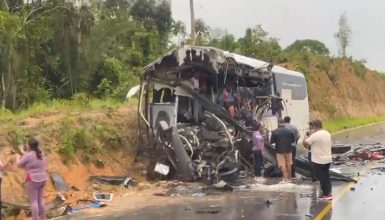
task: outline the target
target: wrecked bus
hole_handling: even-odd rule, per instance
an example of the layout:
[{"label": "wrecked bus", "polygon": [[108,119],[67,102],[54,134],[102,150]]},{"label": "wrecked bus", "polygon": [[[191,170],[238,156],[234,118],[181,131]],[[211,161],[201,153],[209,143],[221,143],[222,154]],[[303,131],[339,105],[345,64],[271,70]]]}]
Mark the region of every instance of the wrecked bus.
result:
[{"label": "wrecked bus", "polygon": [[[145,67],[141,75],[140,95],[138,110],[138,129],[142,144],[149,159],[148,173],[151,178],[175,178],[183,180],[201,180],[211,184],[221,179],[231,181],[242,175],[246,176],[252,165],[252,157],[250,136],[252,132],[251,123],[255,119],[262,123],[267,144],[271,133],[277,126],[277,120],[289,114],[302,134],[306,131],[309,114],[307,87],[303,74],[261,61],[210,47],[200,47],[184,45],[171,51]],[[274,151],[267,151],[265,156],[271,163],[275,163]]]}]

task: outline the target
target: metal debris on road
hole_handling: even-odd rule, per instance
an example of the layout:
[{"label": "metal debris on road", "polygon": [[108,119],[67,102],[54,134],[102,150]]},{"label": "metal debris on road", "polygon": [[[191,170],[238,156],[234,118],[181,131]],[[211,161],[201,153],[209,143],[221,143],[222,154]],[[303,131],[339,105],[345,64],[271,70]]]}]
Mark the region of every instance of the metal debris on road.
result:
[{"label": "metal debris on road", "polygon": [[193,193],[192,196],[195,197],[199,197],[204,196],[207,194],[202,192],[196,192],[198,193]]},{"label": "metal debris on road", "polygon": [[93,196],[95,200],[104,201],[112,201],[113,195],[112,193],[93,193]]},{"label": "metal debris on road", "polygon": [[310,193],[299,193],[300,198],[306,198],[304,197],[308,198],[311,198],[312,196],[312,194]]},{"label": "metal debris on road", "polygon": [[268,209],[273,203],[269,200],[266,200],[265,204]]},{"label": "metal debris on road", "polygon": [[68,190],[67,186],[64,179],[59,173],[53,172],[51,173],[50,173],[52,181],[54,185],[56,191],[59,192],[67,192]]},{"label": "metal debris on road", "polygon": [[102,184],[111,185],[130,185],[135,186],[136,184],[136,183],[132,178],[124,176],[90,176],[89,179],[91,181]]}]

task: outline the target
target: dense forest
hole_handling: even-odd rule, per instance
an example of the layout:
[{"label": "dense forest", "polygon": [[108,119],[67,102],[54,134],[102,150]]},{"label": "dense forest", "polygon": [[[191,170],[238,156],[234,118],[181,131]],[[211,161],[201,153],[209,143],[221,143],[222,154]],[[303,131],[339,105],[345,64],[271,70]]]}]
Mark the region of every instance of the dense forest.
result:
[{"label": "dense forest", "polygon": [[[59,99],[75,99],[83,96],[100,98],[111,97],[123,100],[130,87],[138,82],[138,75],[143,66],[154,60],[163,53],[178,44],[191,43],[186,32],[186,26],[183,22],[173,20],[170,0],[78,0],[74,1],[62,0],[0,0],[0,71],[1,77],[0,106],[12,110],[24,109],[37,102],[48,102]],[[246,30],[244,37],[237,39],[231,34],[224,33],[214,38],[210,27],[201,19],[197,19],[195,44],[216,47],[277,64],[300,61],[295,68],[303,72],[309,79],[309,74],[307,60],[315,56],[326,69],[334,58],[329,57],[329,51],[322,42],[314,40],[298,40],[286,48],[281,48],[278,40],[270,37],[260,24]],[[357,67],[357,74],[365,74],[364,60],[354,62],[350,57],[350,61]]]}]

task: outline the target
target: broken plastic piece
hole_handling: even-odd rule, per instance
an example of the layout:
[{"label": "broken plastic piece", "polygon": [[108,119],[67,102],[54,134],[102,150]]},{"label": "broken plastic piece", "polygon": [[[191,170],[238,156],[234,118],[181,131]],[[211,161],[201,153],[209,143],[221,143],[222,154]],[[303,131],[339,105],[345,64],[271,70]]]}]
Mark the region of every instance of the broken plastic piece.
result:
[{"label": "broken plastic piece", "polygon": [[53,172],[51,174],[51,178],[53,182],[55,189],[58,192],[67,192],[68,189],[66,184],[63,178],[59,173]]},{"label": "broken plastic piece", "polygon": [[92,181],[98,182],[98,183],[114,185],[121,185],[127,178],[128,177],[120,176],[91,176],[88,178]]},{"label": "broken plastic piece", "polygon": [[170,167],[166,165],[159,163],[157,163],[155,167],[154,171],[162,175],[167,176],[170,170]]},{"label": "broken plastic piece", "polygon": [[205,196],[207,194],[200,192],[196,192],[198,193],[193,193],[192,196],[197,197]]},{"label": "broken plastic piece", "polygon": [[104,201],[112,201],[113,195],[114,194],[108,193],[94,193],[93,195],[95,200]]}]

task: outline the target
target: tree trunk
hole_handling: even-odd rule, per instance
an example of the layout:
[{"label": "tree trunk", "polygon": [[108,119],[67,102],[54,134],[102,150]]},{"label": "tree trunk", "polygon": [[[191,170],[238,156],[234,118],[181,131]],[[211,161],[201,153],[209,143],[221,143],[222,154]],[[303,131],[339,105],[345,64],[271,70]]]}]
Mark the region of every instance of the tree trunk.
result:
[{"label": "tree trunk", "polygon": [[70,90],[71,96],[72,96],[74,92],[73,85],[72,70],[71,60],[69,60],[68,67],[69,67],[68,69],[70,84]]},{"label": "tree trunk", "polygon": [[2,106],[5,108],[9,108],[13,110],[16,108],[16,97],[15,82],[14,77],[12,71],[12,56],[11,58],[12,49],[9,50],[10,54],[8,55],[9,59],[8,60],[8,65],[6,73],[2,75],[2,83],[3,91]]},{"label": "tree trunk", "polygon": [[191,41],[194,46],[195,42],[195,38],[196,32],[195,27],[195,23],[194,6],[194,0],[190,0],[190,5],[191,21]]},{"label": "tree trunk", "polygon": [[6,91],[5,87],[4,74],[6,73],[3,73],[1,78],[2,88],[2,96],[3,94],[2,99],[2,104],[1,106],[4,110],[6,103]]},{"label": "tree trunk", "polygon": [[5,11],[9,11],[9,9],[8,4],[6,0],[0,0],[0,9]]}]

